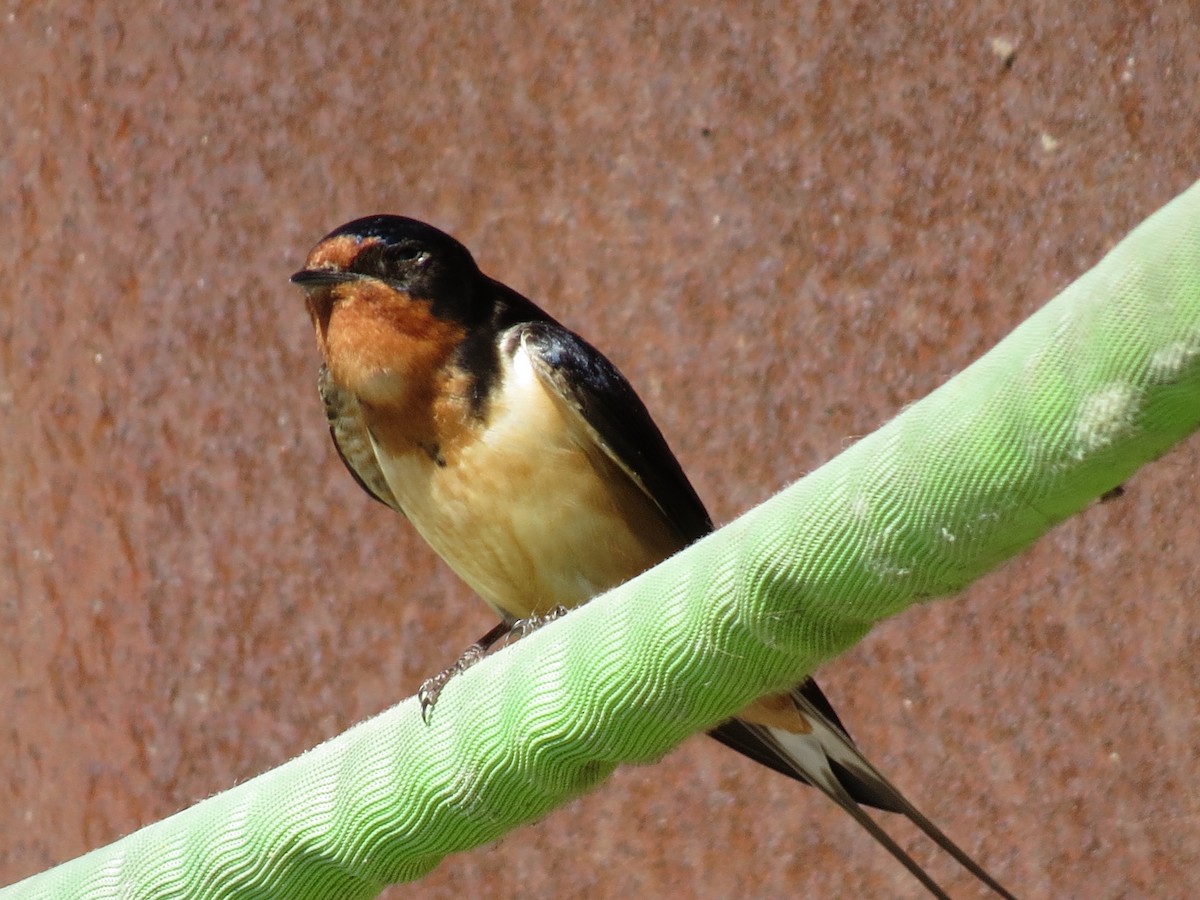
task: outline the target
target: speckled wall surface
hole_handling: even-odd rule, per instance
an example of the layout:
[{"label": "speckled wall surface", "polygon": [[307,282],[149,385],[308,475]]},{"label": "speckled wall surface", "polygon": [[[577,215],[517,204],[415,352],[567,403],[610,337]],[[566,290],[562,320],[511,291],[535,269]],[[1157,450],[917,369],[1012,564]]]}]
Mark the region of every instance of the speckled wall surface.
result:
[{"label": "speckled wall surface", "polygon": [[[638,387],[718,520],[725,521],[817,465],[970,362],[1199,174],[1200,15],[1194,2],[802,2],[787,4],[404,3],[166,5],[8,2],[0,13],[0,715],[0,884],[81,853],[272,766],[405,696],[492,623],[487,612],[397,517],[359,492],[333,456],[314,389],[316,354],[299,291],[286,281],[321,234],[355,215],[387,210],[427,218],[462,237],[488,271],[532,297],[607,351]],[[1200,645],[1196,440],[1136,475],[1122,500],[1095,507],[956,600],[907,611],[820,673],[858,741],[947,829],[1023,897],[1188,896],[1200,881]],[[914,882],[829,802],[698,738],[656,766],[622,770],[600,790],[491,846],[448,860],[425,881],[390,897],[921,896]],[[974,896],[972,882],[901,830],[957,896]]]}]

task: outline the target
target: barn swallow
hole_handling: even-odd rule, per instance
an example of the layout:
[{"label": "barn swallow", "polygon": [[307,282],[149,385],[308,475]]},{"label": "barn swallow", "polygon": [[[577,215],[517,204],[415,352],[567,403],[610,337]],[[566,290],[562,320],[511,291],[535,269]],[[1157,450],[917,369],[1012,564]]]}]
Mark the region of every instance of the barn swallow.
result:
[{"label": "barn swallow", "polygon": [[[522,295],[481,272],[467,248],[429,224],[398,216],[378,215],[352,221],[323,237],[291,280],[303,288],[322,358],[319,385],[335,446],[346,467],[368,494],[407,517],[426,541],[502,619],[459,662],[423,687],[423,707],[434,700],[442,683],[520,623],[580,605],[664,560],[714,529],[709,515],[640,398],[606,357]],[[1011,900],[1012,895],[910,803],[859,750],[815,682],[808,678],[789,692],[762,698],[710,732],[718,741],[785,775],[818,788],[850,815],[938,898],[948,895],[861,807],[870,806],[904,815],[994,892]]]}]

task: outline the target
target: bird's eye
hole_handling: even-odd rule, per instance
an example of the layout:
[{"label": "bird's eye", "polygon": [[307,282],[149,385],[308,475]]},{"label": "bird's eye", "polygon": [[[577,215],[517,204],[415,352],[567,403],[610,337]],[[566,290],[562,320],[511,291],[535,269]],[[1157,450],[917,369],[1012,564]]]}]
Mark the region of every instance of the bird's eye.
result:
[{"label": "bird's eye", "polygon": [[429,259],[429,252],[415,245],[400,245],[389,249],[386,255],[392,263],[405,264],[415,264],[422,267]]}]

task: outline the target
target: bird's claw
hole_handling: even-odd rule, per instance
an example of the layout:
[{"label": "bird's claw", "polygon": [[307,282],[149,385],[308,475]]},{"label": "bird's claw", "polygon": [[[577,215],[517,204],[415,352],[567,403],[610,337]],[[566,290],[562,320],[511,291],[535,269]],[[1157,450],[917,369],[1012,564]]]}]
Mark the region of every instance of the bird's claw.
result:
[{"label": "bird's claw", "polygon": [[428,679],[419,688],[417,694],[420,706],[422,720],[428,725],[430,715],[443,689],[452,678],[468,669],[483,658],[485,651],[479,644],[473,644],[465,650],[458,660],[451,666]]},{"label": "bird's claw", "polygon": [[543,615],[536,614],[517,620],[513,623],[506,642],[514,637],[518,639],[525,637],[551,622],[565,615],[568,611],[563,605],[557,605]]},{"label": "bird's claw", "polygon": [[451,679],[477,663],[483,658],[492,642],[503,628],[506,644],[514,636],[519,639],[537,630],[546,624],[566,614],[567,609],[559,604],[544,615],[534,615],[514,621],[510,627],[503,625],[499,626],[478,642],[468,647],[454,664],[425,681],[419,688],[417,694],[423,721],[428,724],[430,715],[443,689]]}]

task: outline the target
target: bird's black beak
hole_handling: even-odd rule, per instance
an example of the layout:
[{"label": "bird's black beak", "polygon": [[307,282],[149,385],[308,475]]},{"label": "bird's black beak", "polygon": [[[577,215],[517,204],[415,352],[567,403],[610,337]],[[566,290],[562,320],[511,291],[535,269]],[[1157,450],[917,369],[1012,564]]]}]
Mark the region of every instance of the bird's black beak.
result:
[{"label": "bird's black beak", "polygon": [[292,275],[289,281],[306,289],[316,287],[345,283],[359,280],[362,276],[356,273],[324,269],[303,269]]}]

